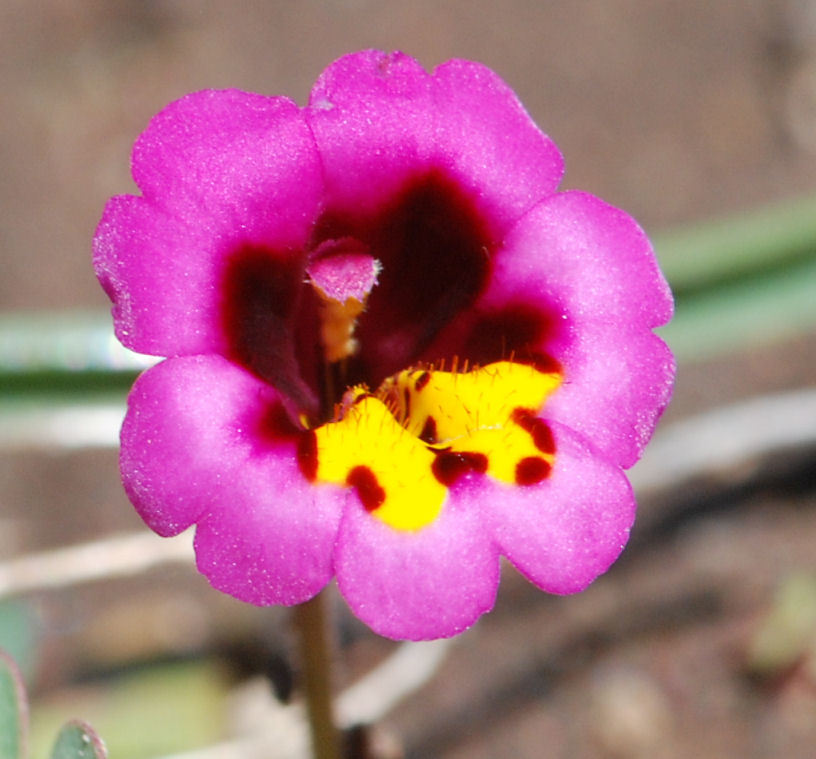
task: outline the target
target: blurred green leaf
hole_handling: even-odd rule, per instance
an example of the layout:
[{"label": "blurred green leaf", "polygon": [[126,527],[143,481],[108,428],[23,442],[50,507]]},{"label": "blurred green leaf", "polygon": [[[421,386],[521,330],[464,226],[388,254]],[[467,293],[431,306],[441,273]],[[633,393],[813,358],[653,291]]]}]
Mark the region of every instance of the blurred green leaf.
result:
[{"label": "blurred green leaf", "polygon": [[4,371],[62,371],[85,372],[138,371],[156,360],[127,350],[114,337],[111,314],[104,311],[78,311],[0,313],[0,354]]},{"label": "blurred green leaf", "polygon": [[0,650],[0,759],[23,759],[25,751],[26,723],[27,714],[24,689],[20,675],[14,662],[6,653]]},{"label": "blurred green leaf", "polygon": [[211,744],[223,738],[224,728],[224,701],[227,690],[220,668],[211,661],[196,661],[164,663],[134,669],[116,678],[74,688],[55,695],[46,702],[37,702],[32,712],[31,744],[33,757],[45,756],[66,714],[81,715],[104,737],[110,755],[116,759],[142,759],[182,752]]},{"label": "blurred green leaf", "polygon": [[724,218],[687,226],[654,235],[653,240],[663,269],[676,295],[681,299],[688,294],[706,290],[747,277],[752,277],[797,264],[816,255],[816,195],[792,200]]},{"label": "blurred green leaf", "polygon": [[28,680],[31,674],[36,655],[37,637],[31,619],[30,609],[27,604],[20,600],[0,600],[0,650],[5,650],[19,668],[24,680]]},{"label": "blurred green leaf", "polygon": [[15,313],[0,314],[0,392],[6,401],[13,399],[48,396],[75,399],[79,396],[123,397],[140,370],[154,363],[155,359],[131,352],[122,346],[114,336],[111,315],[105,312],[70,311],[66,312]]},{"label": "blurred green leaf", "polygon": [[671,347],[680,361],[699,360],[715,355],[740,350],[813,331],[816,327],[816,257],[758,277],[741,280],[709,290],[677,299],[676,315],[671,323],[658,331]]},{"label": "blurred green leaf", "polygon": [[72,721],[64,726],[59,733],[51,755],[51,759],[106,759],[107,753],[104,744],[94,731],[87,724],[77,721]]}]

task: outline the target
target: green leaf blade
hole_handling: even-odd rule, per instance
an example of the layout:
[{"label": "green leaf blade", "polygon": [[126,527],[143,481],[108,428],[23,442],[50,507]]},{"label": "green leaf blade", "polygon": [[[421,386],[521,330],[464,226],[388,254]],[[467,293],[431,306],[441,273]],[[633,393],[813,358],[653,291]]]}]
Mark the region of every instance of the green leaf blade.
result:
[{"label": "green leaf blade", "polygon": [[107,751],[103,742],[91,727],[85,723],[77,720],[73,720],[65,725],[60,731],[51,754],[51,759],[107,759]]},{"label": "green leaf blade", "polygon": [[24,759],[26,748],[27,724],[27,705],[23,683],[18,669],[15,663],[4,651],[0,650],[0,759]]}]

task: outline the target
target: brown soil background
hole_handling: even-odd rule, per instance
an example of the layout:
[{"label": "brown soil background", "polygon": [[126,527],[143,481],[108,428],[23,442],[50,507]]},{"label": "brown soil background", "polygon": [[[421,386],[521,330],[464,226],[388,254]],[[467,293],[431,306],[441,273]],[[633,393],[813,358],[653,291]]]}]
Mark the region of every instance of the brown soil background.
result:
[{"label": "brown soil background", "polygon": [[[107,196],[133,190],[127,162],[131,143],[157,109],[188,90],[228,86],[305,100],[315,76],[336,56],[365,47],[406,50],[431,67],[451,57],[475,58],[493,67],[517,92],[535,119],[557,142],[568,160],[565,186],[586,189],[631,212],[647,229],[658,230],[812,192],[816,184],[816,3],[805,0],[634,0],[393,2],[362,0],[212,2],[140,0],[0,0],[0,311],[107,307],[89,264],[89,241]],[[816,572],[813,457],[761,462],[676,493],[645,494],[631,548],[616,568],[582,596],[547,598],[507,571],[495,611],[462,637],[434,682],[404,705],[386,724],[411,756],[451,759],[569,757],[815,757],[816,747],[816,670],[807,651],[789,668],[760,679],[752,669],[749,650],[773,603],[773,591],[794,571]],[[233,664],[249,630],[265,639],[264,649],[284,650],[282,613],[264,617],[216,595],[198,578],[174,571],[110,588],[97,585],[62,598],[36,598],[43,652],[33,689],[44,692],[82,674],[157,655],[225,647]],[[0,557],[67,544],[140,525],[120,491],[114,453],[0,456]],[[667,423],[738,398],[814,384],[814,337],[802,336],[789,342],[682,367]],[[347,661],[342,678],[365,668],[389,646],[369,636],[338,607]],[[205,611],[178,620],[175,637],[153,638],[138,625],[183,595]]]}]

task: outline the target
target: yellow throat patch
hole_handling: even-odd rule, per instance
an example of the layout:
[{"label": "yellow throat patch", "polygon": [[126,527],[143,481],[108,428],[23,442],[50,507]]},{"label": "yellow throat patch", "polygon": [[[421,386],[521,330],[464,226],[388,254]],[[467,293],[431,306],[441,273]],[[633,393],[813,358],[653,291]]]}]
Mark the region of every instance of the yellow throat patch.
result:
[{"label": "yellow throat patch", "polygon": [[549,476],[555,456],[555,445],[548,425],[536,415],[563,380],[560,373],[539,371],[536,367],[503,360],[469,371],[449,372],[428,368],[408,369],[386,380],[373,395],[363,385],[348,390],[338,410],[337,418],[303,434],[310,436],[308,445],[301,446],[314,460],[309,468],[316,481],[354,487],[364,507],[376,517],[397,530],[415,531],[433,522],[442,509],[449,487],[468,473],[485,474],[498,481],[521,486],[534,485]]}]

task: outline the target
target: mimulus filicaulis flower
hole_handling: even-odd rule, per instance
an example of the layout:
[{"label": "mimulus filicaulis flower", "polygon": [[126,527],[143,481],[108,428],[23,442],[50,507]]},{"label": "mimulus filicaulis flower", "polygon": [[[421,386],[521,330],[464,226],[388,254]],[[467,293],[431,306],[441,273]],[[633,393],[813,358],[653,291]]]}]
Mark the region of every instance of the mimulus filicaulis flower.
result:
[{"label": "mimulus filicaulis flower", "polygon": [[197,565],[214,587],[252,604],[296,604],[310,599],[333,578],[356,615],[384,636],[417,639],[451,636],[465,629],[494,604],[502,555],[537,586],[552,593],[578,592],[609,567],[623,548],[634,518],[635,502],[624,470],[638,460],[670,395],[674,372],[672,355],[652,330],[671,318],[672,300],[647,238],[631,217],[586,193],[556,191],[563,172],[562,157],[497,75],[479,64],[454,59],[428,74],[408,55],[365,51],[336,60],[317,80],[308,105],[234,90],[194,92],[157,114],[135,145],[131,170],[142,195],[113,197],[105,209],[94,240],[95,271],[112,301],[117,337],[134,351],[166,357],[136,381],[122,431],[121,468],[126,491],[145,522],[160,535],[174,535],[195,524]]}]

